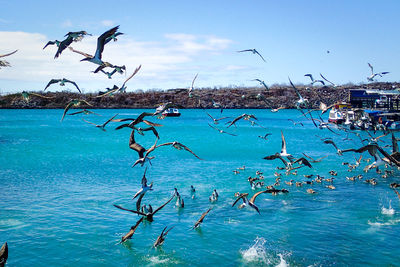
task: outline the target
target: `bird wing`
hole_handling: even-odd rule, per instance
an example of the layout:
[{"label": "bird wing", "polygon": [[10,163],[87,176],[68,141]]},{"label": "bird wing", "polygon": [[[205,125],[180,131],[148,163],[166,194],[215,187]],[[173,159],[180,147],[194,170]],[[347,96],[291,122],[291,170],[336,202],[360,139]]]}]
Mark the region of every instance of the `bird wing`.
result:
[{"label": "bird wing", "polygon": [[61,56],[62,51],[66,48],[73,42],[73,38],[68,36],[66,39],[61,42],[55,55],[54,58],[58,58],[59,56],[60,54]]},{"label": "bird wing", "polygon": [[307,74],[303,75],[306,76],[310,78],[313,83],[314,79],[312,75],[313,74]]},{"label": "bird wing", "polygon": [[247,49],[238,51],[236,51],[240,53],[241,52],[251,52],[254,50],[252,49]]},{"label": "bird wing", "polygon": [[84,119],[81,119],[84,121],[97,127],[98,125],[92,122],[88,121]]},{"label": "bird wing", "polygon": [[153,127],[157,127],[164,126],[162,124],[154,123],[147,120],[143,120],[143,124],[144,123]]},{"label": "bird wing", "polygon": [[142,177],[141,183],[142,187],[146,187],[147,186],[147,182],[146,175],[147,168],[146,166],[144,173]]},{"label": "bird wing", "polygon": [[57,43],[54,41],[50,41],[42,48],[44,49],[49,45],[53,45]]},{"label": "bird wing", "polygon": [[259,55],[264,62],[265,62],[265,60],[261,54],[256,50],[254,48],[254,52]]},{"label": "bird wing", "polygon": [[297,95],[298,95],[301,100],[302,98],[302,97],[298,90],[294,85],[290,79],[289,77],[289,80],[292,87],[295,91]]},{"label": "bird wing", "polygon": [[393,189],[397,195],[400,200],[400,193],[395,189]]},{"label": "bird wing", "polygon": [[192,81],[190,90],[193,90],[194,86],[194,83],[198,75],[198,73],[197,73]]},{"label": "bird wing", "polygon": [[212,208],[209,208],[206,212],[205,211],[197,221],[193,227],[194,228],[198,227],[199,224],[202,223],[205,217],[210,211]]},{"label": "bird wing", "polygon": [[61,79],[51,79],[47,85],[46,86],[44,90],[44,91],[52,84],[57,83],[61,81]]},{"label": "bird wing", "polygon": [[87,58],[93,58],[93,56],[89,54],[76,50],[71,47],[68,48],[73,52],[77,53],[86,57]]},{"label": "bird wing", "polygon": [[173,197],[174,199],[174,194],[171,198],[162,205],[152,212],[152,215],[156,214],[156,213],[164,207],[171,201],[172,201]]},{"label": "bird wing", "polygon": [[268,192],[265,190],[264,191],[260,191],[254,194],[249,201],[250,203],[254,204],[254,202],[257,196],[258,196],[263,193],[264,193]]},{"label": "bird wing", "polygon": [[232,121],[227,127],[228,128],[236,122],[244,117],[246,114],[243,114],[239,116]]},{"label": "bird wing", "polygon": [[138,66],[140,67],[137,67],[134,71],[124,82],[121,88],[123,88],[125,86],[126,82],[128,82],[132,77],[136,75],[141,68],[141,65]]},{"label": "bird wing", "polygon": [[101,35],[98,37],[97,41],[97,45],[96,52],[94,57],[101,59],[104,48],[106,38],[107,38],[115,34],[119,27],[119,25],[105,32]]},{"label": "bird wing", "polygon": [[74,81],[69,81],[71,80],[64,79],[64,81],[72,84],[77,88],[80,93],[81,93],[81,91],[78,86]]},{"label": "bird wing", "polygon": [[324,140],[323,142],[326,144],[332,144],[338,151],[338,148],[335,143],[331,140]]},{"label": "bird wing", "polygon": [[305,165],[306,166],[310,168],[312,168],[312,166],[308,160],[306,158],[302,157],[297,159],[292,163],[300,162],[300,163]]},{"label": "bird wing", "polygon": [[126,241],[126,240],[131,238],[142,221],[143,221],[144,217],[141,217],[136,223],[135,225],[131,227],[130,231],[124,236],[122,238],[120,243],[122,243]]},{"label": "bird wing", "polygon": [[281,147],[281,155],[282,153],[287,154],[286,143],[285,138],[283,134],[283,131],[281,131],[282,146]]},{"label": "bird wing", "polygon": [[373,75],[374,74],[373,70],[373,66],[369,63],[367,63],[371,70],[371,74]]},{"label": "bird wing", "polygon": [[17,52],[19,50],[16,50],[12,52],[7,54],[1,55],[0,54],[0,58],[4,57],[9,56]]},{"label": "bird wing", "polygon": [[207,112],[206,113],[212,120],[216,120]]},{"label": "bird wing", "polygon": [[115,204],[112,205],[119,209],[131,212],[137,214],[144,216],[146,216],[146,214],[138,211],[127,209]]},{"label": "bird wing", "polygon": [[102,126],[104,127],[115,118],[118,114],[115,114],[115,115],[106,121]]},{"label": "bird wing", "polygon": [[240,194],[237,198],[232,205],[233,208],[237,202],[241,199],[245,199],[243,198],[246,197],[244,194]]},{"label": "bird wing", "polygon": [[269,160],[273,160],[279,158],[284,164],[286,166],[288,165],[287,161],[282,157],[281,157],[279,153],[276,153],[276,154],[264,157],[263,159]]},{"label": "bird wing", "polygon": [[72,101],[69,103],[68,103],[64,110],[61,120],[62,122],[64,118],[69,109],[72,107],[73,103]]},{"label": "bird wing", "polygon": [[54,96],[50,97],[51,96],[46,96],[34,93],[30,93],[28,94],[43,98],[49,99],[54,98]]},{"label": "bird wing", "polygon": [[139,211],[140,209],[142,198],[144,197],[145,193],[141,193],[143,194],[139,194],[139,197],[136,203],[136,210]]},{"label": "bird wing", "polygon": [[98,98],[106,96],[114,93],[120,89],[121,88],[116,87],[118,88],[113,89],[108,91],[103,94],[96,96],[96,98]]},{"label": "bird wing", "polygon": [[321,78],[327,82],[333,85],[334,86],[336,85],[332,82],[328,80],[320,73]]}]

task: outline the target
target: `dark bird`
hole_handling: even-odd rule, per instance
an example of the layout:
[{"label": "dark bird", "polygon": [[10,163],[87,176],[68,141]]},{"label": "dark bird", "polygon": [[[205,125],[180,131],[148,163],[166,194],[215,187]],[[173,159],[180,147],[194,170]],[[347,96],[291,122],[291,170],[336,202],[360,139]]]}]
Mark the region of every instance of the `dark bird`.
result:
[{"label": "dark bird", "polygon": [[342,155],[342,153],[343,151],[337,147],[337,145],[331,140],[324,140],[323,142],[326,144],[331,144],[336,150],[338,155]]},{"label": "dark bird", "polygon": [[270,134],[271,136],[271,133],[267,133],[263,136],[258,136],[258,137],[267,141],[269,139],[267,138]]},{"label": "dark bird", "polygon": [[116,34],[117,30],[118,30],[119,26],[117,26],[113,28],[103,33],[103,34],[98,37],[97,42],[97,46],[95,54],[93,57],[87,57],[81,60],[82,61],[88,61],[98,65],[104,65],[104,63],[101,58],[102,58],[102,55],[107,38],[109,38]]},{"label": "dark bird", "polygon": [[260,85],[264,86],[266,90],[269,90],[268,86],[266,84],[263,80],[259,79],[253,79],[253,81],[257,81],[261,84]]},{"label": "dark bird", "polygon": [[130,231],[125,235],[122,237],[120,243],[122,243],[129,239],[131,239],[133,235],[142,221],[143,221],[144,217],[141,217],[136,223],[135,225],[131,227]]},{"label": "dark bird", "polygon": [[294,120],[290,119],[287,120],[291,121],[294,125],[298,125],[296,124],[303,126],[304,126],[303,123],[299,122],[295,122]]},{"label": "dark bird", "polygon": [[5,265],[8,258],[8,246],[7,242],[5,242],[0,249],[0,267],[6,266]]},{"label": "dark bird", "polygon": [[152,222],[153,220],[153,216],[159,211],[167,205],[175,196],[174,194],[171,198],[158,208],[157,209],[153,211],[153,210],[150,204],[149,207],[149,208],[147,213],[145,213],[134,210],[127,209],[120,206],[114,204],[114,206],[122,210],[128,211],[130,212],[144,216],[147,221]]},{"label": "dark bird", "polygon": [[332,85],[333,87],[337,87],[337,85],[332,82],[328,80],[320,73],[321,78]]},{"label": "dark bird", "polygon": [[255,49],[246,49],[244,50],[236,51],[240,53],[241,52],[253,52],[251,53],[255,54],[259,55],[264,62],[266,62],[262,55]]},{"label": "dark bird", "polygon": [[42,48],[44,49],[49,45],[56,45],[58,48],[60,45],[61,41],[56,40],[54,41],[50,41]]},{"label": "dark bird", "polygon": [[113,121],[118,122],[132,121],[129,123],[123,124],[117,127],[116,126],[116,130],[122,129],[123,128],[128,127],[133,129],[135,125],[136,125],[142,122],[153,127],[162,126],[161,124],[153,123],[149,121],[144,119],[145,117],[150,116],[154,116],[154,113],[144,112],[143,112],[136,118],[127,118],[123,119],[115,120]]},{"label": "dark bird", "polygon": [[67,114],[68,115],[72,115],[70,116],[80,114],[88,115],[91,114],[99,116],[102,116],[92,111],[85,109],[83,109],[83,110]]},{"label": "dark bird", "polygon": [[158,237],[156,241],[154,242],[153,247],[155,248],[162,245],[164,242],[167,235],[170,230],[174,228],[174,227],[169,228],[166,232],[167,226],[162,230],[161,234]]},{"label": "dark bird", "polygon": [[223,117],[216,119],[218,118],[215,118],[208,113],[206,112],[207,115],[213,120],[214,124],[216,124],[217,126],[218,122],[218,121],[229,118],[230,117]]},{"label": "dark bird", "polygon": [[73,81],[63,78],[64,79],[53,79],[49,81],[49,82],[46,86],[44,90],[44,91],[51,85],[57,83],[59,83],[60,86],[65,86],[65,83],[70,83],[74,85],[77,89],[79,92],[80,94],[81,92],[81,91],[76,83]]},{"label": "dark bird", "polygon": [[247,114],[245,113],[235,118],[227,127],[228,128],[232,125],[236,123],[238,120],[242,119],[246,120],[250,120],[252,118],[256,120],[258,120],[254,115],[250,114]]},{"label": "dark bird", "polygon": [[247,205],[248,205],[254,209],[260,214],[259,208],[254,204],[256,197],[263,193],[267,193],[269,191],[267,190],[263,190],[265,191],[260,191],[256,193],[252,196],[250,200],[247,199],[248,194],[247,193],[243,194],[239,194],[237,198],[233,204],[232,203],[232,207],[241,199],[243,200],[243,204],[240,206],[243,207]]},{"label": "dark bird", "polygon": [[[84,36],[85,35],[91,35],[84,31],[81,31],[77,32],[70,32],[65,35],[66,39],[65,39],[58,44],[58,49],[54,57],[54,58],[58,58],[61,54],[71,43],[75,41],[76,42],[82,40],[82,39]],[[48,45],[50,44],[48,42],[43,49]],[[57,44],[57,43],[55,40],[54,42]]]},{"label": "dark bird", "polygon": [[95,126],[96,127],[104,131],[106,131],[105,126],[115,118],[118,114],[115,115],[102,124],[99,125],[88,121],[84,119],[81,119],[84,121]]},{"label": "dark bird", "polygon": [[201,215],[201,216],[196,222],[192,228],[193,229],[194,229],[200,226],[200,225],[203,221],[205,217],[210,211],[212,208],[210,208],[205,212]]},{"label": "dark bird", "polygon": [[321,162],[321,160],[327,157],[328,155],[321,157],[317,159],[315,159],[309,156],[304,153],[302,153],[305,157],[309,158],[312,163],[316,163]]},{"label": "dark bird", "polygon": [[98,73],[98,71],[100,71],[104,74],[107,75],[108,79],[112,79],[112,76],[116,73],[123,74],[126,69],[125,65],[121,66],[118,66],[114,65],[111,67],[109,68],[113,68],[113,71],[109,72],[107,72],[103,70],[106,66],[102,65],[98,67],[93,73]]},{"label": "dark bird", "polygon": [[212,125],[208,123],[208,125],[212,128],[216,130],[220,133],[223,134],[223,133],[233,136],[238,136],[235,134],[229,133],[223,130],[213,126]]},{"label": "dark bird", "polygon": [[70,101],[67,105],[64,110],[63,115],[61,119],[62,122],[64,118],[69,109],[73,107],[77,107],[83,104],[85,104],[89,106],[93,106],[85,100],[74,99]]}]

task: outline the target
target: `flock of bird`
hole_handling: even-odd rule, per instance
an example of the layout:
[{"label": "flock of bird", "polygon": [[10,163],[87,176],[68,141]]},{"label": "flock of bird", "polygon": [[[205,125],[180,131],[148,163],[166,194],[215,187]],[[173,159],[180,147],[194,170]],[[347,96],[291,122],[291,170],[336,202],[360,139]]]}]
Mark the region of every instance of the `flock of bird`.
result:
[{"label": "flock of bird", "polygon": [[[126,208],[114,203],[115,208],[141,216],[137,221],[121,239],[121,243],[131,238],[145,219],[150,222],[154,221],[154,216],[175,198],[177,207],[184,208],[185,204],[183,198],[176,188],[171,196],[155,210],[150,204],[143,204],[145,195],[154,190],[153,183],[148,184],[146,175],[148,164],[153,165],[151,161],[155,158],[156,150],[162,147],[172,147],[178,150],[185,150],[199,160],[203,160],[187,146],[175,140],[158,144],[160,138],[157,128],[163,125],[150,120],[164,118],[163,111],[180,103],[167,102],[160,105],[155,112],[144,112],[134,118],[117,118],[117,113],[100,125],[84,119],[83,121],[106,132],[106,126],[112,123],[122,123],[114,129],[118,130],[126,128],[132,129],[129,140],[129,148],[138,154],[138,158],[133,162],[132,167],[146,165],[138,191],[131,200],[136,200],[135,209]],[[339,149],[333,138],[321,138],[321,143],[333,146],[339,156],[349,152],[360,153],[367,152],[376,160],[364,168],[364,172],[374,169],[383,176],[393,175],[393,171],[385,169],[384,173],[378,168],[400,167],[400,155],[397,144],[397,139],[392,132],[392,152],[388,152],[377,143],[385,136],[375,137],[367,131],[371,138],[363,139],[359,133],[339,126],[334,129],[321,117],[329,108],[322,101],[319,109],[313,110],[309,108],[308,100],[303,97],[289,78],[290,83],[298,98],[296,106],[302,116],[318,128],[329,130],[336,138],[340,138],[342,132],[347,133],[347,140],[350,133],[360,138],[360,146],[356,148]],[[281,131],[281,151],[271,155],[266,156],[262,159],[270,161],[278,159],[283,163],[283,167],[277,166],[278,171],[283,169],[284,173],[275,172],[275,183],[267,185],[262,172],[257,170],[255,177],[247,177],[251,190],[257,191],[249,198],[249,193],[237,192],[234,196],[232,207],[241,200],[240,208],[249,207],[261,214],[260,208],[256,204],[256,198],[265,193],[276,195],[281,193],[288,194],[289,190],[281,187],[281,181],[285,175],[290,178],[297,175],[297,170],[305,167],[312,169],[314,164],[322,162],[325,157],[316,159],[308,155],[296,156],[289,153],[283,131]],[[93,73],[102,73],[110,80],[115,73],[124,73],[126,69],[125,65],[121,66],[102,61],[102,54],[106,46],[111,40],[117,41],[116,37],[124,33],[118,32],[119,26],[116,26],[100,35],[97,40],[97,45],[94,56],[74,49],[70,45],[74,42],[81,41],[86,35],[90,35],[86,31],[72,32],[67,33],[62,41],[56,40],[48,42],[43,48],[54,45],[58,47],[54,58],[59,58],[66,48],[85,57],[81,60],[97,65]],[[237,123],[242,120],[247,121],[253,126],[265,129],[258,121],[255,115],[244,113],[232,119],[226,116],[217,118],[206,112],[204,116],[210,118],[209,127],[221,134],[231,135],[233,139],[238,135],[230,132],[232,126],[237,127]],[[304,175],[307,181],[295,181],[291,179],[284,181],[287,186],[300,186],[326,183],[326,188],[334,190],[333,182],[337,172],[332,169],[330,178],[326,178],[322,175]],[[84,105],[88,107],[93,105],[88,101],[83,99],[70,99],[66,105],[61,120],[62,122],[66,116],[79,115],[100,115],[87,109],[69,113],[70,109]],[[124,93],[126,89],[126,83],[141,70],[139,65],[120,87],[107,88],[106,92],[99,93],[95,98],[109,97],[117,93]],[[154,144],[147,148],[138,143],[135,137],[135,133],[143,136],[150,131],[154,136]],[[44,91],[55,83],[63,87],[67,83],[71,84],[81,93],[79,86],[73,81],[63,78],[50,80],[44,89]],[[161,246],[164,242],[167,235],[174,227],[165,226],[153,245],[155,247]],[[320,73],[322,80],[315,80],[311,74],[304,74],[311,79],[311,85],[319,83],[325,86],[327,82],[332,86],[337,86],[328,80]],[[205,210],[197,221],[193,223],[193,228],[198,228],[212,210],[212,206]],[[4,265],[8,255],[7,243],[0,249],[0,266]],[[377,76],[381,77],[389,72],[374,73],[372,65],[368,63],[372,73],[367,79],[372,82]],[[349,166],[349,172],[353,171],[361,165],[361,157],[353,164],[346,162],[342,163]],[[217,203],[219,195],[215,188],[208,198],[210,203]],[[265,62],[264,58],[255,48],[236,51],[239,53],[250,52],[258,56]],[[197,74],[193,80],[191,85],[187,90],[189,97],[195,97],[194,84]],[[27,98],[31,95],[49,98],[43,95],[24,92],[22,97]],[[213,107],[220,109],[222,114],[224,108],[221,104],[213,101]],[[265,82],[260,79],[254,79],[267,90],[269,89]],[[271,133],[267,133],[258,137],[266,141],[270,138]],[[304,127],[303,123],[288,119],[297,127]],[[362,174],[346,178],[351,181],[362,178]],[[245,165],[233,171],[237,174],[246,170]],[[190,191],[193,199],[196,194],[196,189],[192,184]],[[312,194],[318,193],[318,191],[310,187],[305,192]],[[11,65],[6,61],[0,61],[0,67],[7,67]],[[286,107],[271,108],[271,112],[278,112]],[[395,188],[400,186],[394,182],[391,186],[400,197]],[[376,184],[376,180],[371,179],[367,183]],[[2,57],[10,56],[17,51],[1,56]],[[225,119],[225,127],[220,126]],[[256,96],[261,99],[262,95]]]}]

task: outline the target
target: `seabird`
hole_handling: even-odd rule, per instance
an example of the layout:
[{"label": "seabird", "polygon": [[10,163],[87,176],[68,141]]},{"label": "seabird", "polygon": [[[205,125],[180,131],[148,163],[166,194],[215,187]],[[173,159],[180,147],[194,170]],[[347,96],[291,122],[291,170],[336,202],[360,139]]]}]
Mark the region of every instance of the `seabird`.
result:
[{"label": "seabird", "polygon": [[107,75],[108,79],[112,79],[112,76],[116,73],[123,74],[126,69],[126,67],[125,65],[121,66],[118,66],[114,65],[109,68],[113,68],[113,71],[111,72],[107,72],[103,70],[106,66],[102,65],[92,72],[94,73],[98,73],[100,71],[106,75]]},{"label": "seabird", "polygon": [[166,232],[167,226],[162,230],[161,234],[158,237],[156,241],[154,242],[153,247],[155,248],[162,245],[164,242],[167,235],[170,230],[174,228],[174,227],[169,228]]},{"label": "seabird", "polygon": [[139,211],[141,205],[141,201],[144,196],[146,192],[150,190],[151,192],[153,185],[153,183],[150,183],[150,185],[147,185],[147,181],[146,176],[147,166],[142,177],[141,184],[141,189],[133,196],[132,200],[139,196],[138,200],[136,204],[137,211]]},{"label": "seabird", "polygon": [[212,128],[216,130],[220,133],[223,134],[223,133],[228,134],[234,136],[238,136],[235,134],[229,133],[223,130],[213,126],[212,125],[208,123],[208,125]]},{"label": "seabird", "polygon": [[286,108],[282,106],[274,109],[269,110],[274,113],[280,111],[278,110]]},{"label": "seabird", "polygon": [[196,222],[192,228],[193,229],[194,229],[200,226],[200,225],[203,221],[205,217],[210,211],[212,208],[211,206],[207,211],[202,214],[201,216]]},{"label": "seabird", "polygon": [[298,109],[300,109],[304,107],[307,108],[308,104],[308,100],[302,97],[300,93],[299,92],[299,91],[294,85],[290,79],[289,77],[289,81],[292,87],[295,91],[299,98],[299,99],[296,103],[297,110]]},{"label": "seabird", "polygon": [[263,136],[258,136],[258,137],[267,141],[268,139],[267,138],[270,134],[271,136],[271,133],[267,133]]},{"label": "seabird", "polygon": [[326,144],[330,144],[334,146],[337,151],[337,154],[341,156],[343,151],[336,146],[336,144],[331,140],[330,139],[322,141]]},{"label": "seabird", "polygon": [[257,81],[261,84],[260,85],[264,86],[266,90],[269,90],[268,86],[266,84],[263,80],[259,79],[254,79],[251,81]]},{"label": "seabird", "polygon": [[243,52],[253,52],[251,53],[255,54],[259,55],[264,62],[266,62],[262,55],[255,49],[246,49],[244,50],[236,51],[240,53]]},{"label": "seabird", "polygon": [[313,74],[306,74],[303,76],[309,77],[311,80],[311,85],[315,85],[313,84],[318,82],[322,84],[323,85],[325,85],[325,82],[322,80],[314,80],[313,76],[311,75]]},{"label": "seabird", "polygon": [[213,120],[214,124],[216,124],[217,126],[218,122],[218,121],[229,118],[230,117],[222,117],[217,119],[213,117],[208,113],[206,112],[207,115]]},{"label": "seabird", "polygon": [[127,127],[134,129],[135,125],[136,125],[142,122],[150,126],[156,127],[161,126],[163,125],[155,123],[154,123],[144,119],[145,117],[150,116],[154,116],[154,113],[144,112],[143,112],[136,118],[129,118],[114,120],[114,122],[119,122],[132,121],[129,123],[123,124],[115,128],[117,130]]},{"label": "seabird", "polygon": [[46,96],[39,94],[35,94],[37,93],[23,91],[21,94],[22,99],[27,102],[31,101],[30,100],[30,97],[33,96],[34,96],[46,99],[52,99],[56,97],[54,96]]},{"label": "seabird", "polygon": [[65,86],[65,83],[70,83],[74,85],[77,89],[79,92],[80,94],[81,92],[81,91],[76,83],[73,81],[63,78],[64,79],[51,79],[49,82],[46,86],[44,90],[44,91],[51,85],[55,83],[59,83],[60,86]]},{"label": "seabird", "polygon": [[192,92],[194,89],[194,83],[198,75],[198,73],[197,73],[192,81],[191,86],[188,91],[189,98],[190,97],[192,97]]},{"label": "seabird", "polygon": [[332,85],[333,87],[337,87],[337,85],[332,82],[328,80],[320,73],[321,78]]},{"label": "seabird", "polygon": [[57,40],[53,41],[49,41],[43,48],[44,49],[49,45],[54,45],[55,44],[58,48],[60,45],[61,41]]},{"label": "seabird", "polygon": [[256,192],[250,199],[250,200],[247,199],[248,193],[245,193],[237,195],[237,199],[235,201],[232,205],[232,207],[241,199],[243,200],[243,204],[239,206],[241,208],[247,205],[248,205],[254,209],[260,214],[259,208],[254,204],[256,197],[263,193],[270,193],[272,192],[271,189],[267,189],[267,190]]},{"label": "seabird", "polygon": [[[5,60],[0,60],[0,67],[9,67],[11,66],[9,62]],[[0,55],[0,58],[9,56],[17,52],[19,50],[16,50],[12,52],[7,54]]]},{"label": "seabird", "polygon": [[246,120],[250,120],[252,118],[256,120],[258,120],[254,115],[250,114],[247,114],[245,113],[235,118],[227,127],[228,128],[232,125],[236,123],[238,120],[242,119]]},{"label": "seabird", "polygon": [[291,119],[287,119],[290,121],[296,126],[298,124],[302,126],[304,126],[304,124],[300,122],[296,122],[293,120]]},{"label": "seabird", "polygon": [[[56,43],[58,47],[57,51],[54,57],[54,58],[58,58],[61,54],[63,50],[67,48],[71,43],[75,41],[76,42],[82,40],[82,39],[84,36],[85,35],[91,35],[84,31],[80,31],[78,32],[70,32],[65,35],[66,39],[65,39],[58,44],[57,44],[57,40],[54,42]],[[50,43],[51,45],[50,41],[49,43],[47,43],[43,49]]]},{"label": "seabird", "polygon": [[129,232],[121,238],[120,244],[124,242],[129,239],[131,239],[136,230],[142,221],[143,221],[144,217],[141,217],[136,223],[134,226],[132,226]]},{"label": "seabird", "polygon": [[87,115],[91,114],[99,116],[102,116],[92,111],[85,109],[83,109],[83,110],[67,114],[68,115],[73,115],[82,114]]},{"label": "seabird", "polygon": [[5,265],[8,258],[8,246],[7,242],[5,242],[0,249],[0,267],[6,266]]},{"label": "seabird", "polygon": [[153,216],[160,210],[168,204],[175,196],[173,195],[171,198],[158,208],[157,209],[153,211],[153,210],[150,204],[149,207],[149,208],[146,213],[141,212],[139,211],[127,209],[115,204],[113,205],[116,207],[123,210],[127,211],[144,216],[147,221],[152,222],[153,220]]},{"label": "seabird", "polygon": [[85,100],[74,99],[70,101],[65,108],[61,119],[62,122],[64,118],[69,109],[73,107],[77,107],[83,104],[85,104],[89,106],[93,106]]},{"label": "seabird", "polygon": [[84,121],[95,126],[96,127],[104,131],[106,131],[105,126],[115,118],[118,114],[115,115],[102,124],[98,125],[100,124],[96,124],[88,121],[84,119],[81,119]]},{"label": "seabird", "polygon": [[82,61],[88,61],[98,65],[104,65],[104,63],[101,58],[102,58],[102,53],[104,49],[104,46],[106,42],[106,39],[113,36],[117,31],[119,27],[119,25],[115,27],[103,33],[103,34],[98,37],[97,42],[97,46],[95,54],[93,57],[87,57],[81,60]]},{"label": "seabird", "polygon": [[304,153],[302,153],[305,157],[309,158],[312,163],[316,163],[321,162],[321,160],[327,157],[328,155],[321,157],[317,159],[313,159],[313,158],[309,156]]},{"label": "seabird", "polygon": [[218,199],[219,195],[217,191],[215,190],[217,189],[214,189],[211,196],[209,197],[209,201],[212,202],[216,202]]},{"label": "seabird", "polygon": [[103,97],[109,95],[111,95],[117,92],[126,92],[126,88],[128,88],[125,86],[128,81],[134,76],[135,76],[140,69],[141,67],[141,65],[138,66],[130,76],[126,79],[121,87],[117,87],[115,84],[114,86],[110,91],[109,89],[106,93],[96,96],[97,97]]},{"label": "seabird", "polygon": [[383,77],[381,76],[387,74],[390,72],[386,72],[374,73],[373,68],[373,66],[369,63],[367,63],[371,70],[371,74],[368,78],[367,76],[367,80],[371,82],[375,80],[373,79],[377,76]]}]

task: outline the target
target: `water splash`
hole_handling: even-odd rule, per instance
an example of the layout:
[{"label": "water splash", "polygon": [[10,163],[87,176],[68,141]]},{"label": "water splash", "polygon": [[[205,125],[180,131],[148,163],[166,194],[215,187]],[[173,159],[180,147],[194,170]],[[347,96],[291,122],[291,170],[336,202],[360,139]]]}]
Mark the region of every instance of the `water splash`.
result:
[{"label": "water splash", "polygon": [[381,212],[382,214],[387,215],[394,215],[395,211],[391,206],[391,201],[389,201],[389,206],[390,207],[386,208],[383,206],[382,205]]},{"label": "water splash", "polygon": [[286,261],[284,260],[283,255],[279,253],[280,254],[276,254],[280,257],[280,262],[277,266],[276,264],[276,267],[287,267],[288,265]]},{"label": "water splash", "polygon": [[258,262],[268,264],[270,264],[269,259],[268,261],[266,250],[264,244],[265,246],[266,241],[265,239],[261,237],[256,237],[255,242],[251,247],[246,250],[241,250],[240,252],[244,261],[247,263],[254,262]]}]

